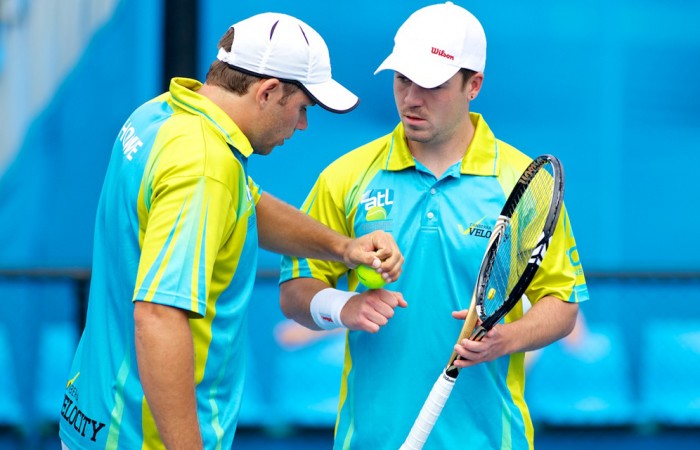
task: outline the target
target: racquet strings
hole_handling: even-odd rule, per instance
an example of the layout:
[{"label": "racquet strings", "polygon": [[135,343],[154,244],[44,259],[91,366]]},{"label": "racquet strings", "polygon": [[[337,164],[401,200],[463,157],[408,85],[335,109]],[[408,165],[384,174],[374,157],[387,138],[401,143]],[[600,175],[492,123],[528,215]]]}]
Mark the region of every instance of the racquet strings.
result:
[{"label": "racquet strings", "polygon": [[552,201],[554,186],[551,163],[546,163],[536,174],[523,193],[520,200],[516,206],[509,222],[504,231],[504,235],[498,248],[493,256],[493,263],[491,274],[483,292],[484,296],[482,318],[491,316],[502,306],[521,277],[541,237]]}]

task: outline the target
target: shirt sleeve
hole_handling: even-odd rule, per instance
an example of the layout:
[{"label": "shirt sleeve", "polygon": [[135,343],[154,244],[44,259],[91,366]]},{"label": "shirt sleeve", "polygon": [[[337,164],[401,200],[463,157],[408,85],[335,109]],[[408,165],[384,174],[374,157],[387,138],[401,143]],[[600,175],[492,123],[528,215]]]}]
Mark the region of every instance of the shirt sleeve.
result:
[{"label": "shirt sleeve", "polygon": [[134,300],[147,301],[180,308],[192,313],[193,317],[205,315],[211,277],[217,254],[222,242],[236,220],[232,194],[221,182],[205,176],[171,176],[154,187],[152,200],[146,221],[141,246],[141,254],[134,296]]},{"label": "shirt sleeve", "polygon": [[247,180],[248,182],[248,186],[252,196],[253,204],[257,205],[262,195],[263,191],[261,187],[249,176]]},{"label": "shirt sleeve", "polygon": [[578,251],[566,208],[564,207],[560,216],[549,248],[546,253],[542,263],[526,292],[527,297],[534,303],[545,296],[551,295],[567,302],[579,303],[589,299],[588,291],[582,266],[578,256]]}]

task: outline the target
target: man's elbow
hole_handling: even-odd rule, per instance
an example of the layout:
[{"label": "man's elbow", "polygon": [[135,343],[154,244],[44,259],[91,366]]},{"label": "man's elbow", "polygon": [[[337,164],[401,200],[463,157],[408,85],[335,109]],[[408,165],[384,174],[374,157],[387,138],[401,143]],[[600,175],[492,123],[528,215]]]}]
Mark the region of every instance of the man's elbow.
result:
[{"label": "man's elbow", "polygon": [[564,302],[564,310],[562,315],[563,319],[562,321],[563,327],[561,338],[567,337],[572,333],[576,326],[579,312],[579,305],[576,303],[572,303]]},{"label": "man's elbow", "polygon": [[285,282],[280,285],[280,307],[283,314],[287,319],[294,319],[294,306],[296,298],[293,287],[293,280]]}]

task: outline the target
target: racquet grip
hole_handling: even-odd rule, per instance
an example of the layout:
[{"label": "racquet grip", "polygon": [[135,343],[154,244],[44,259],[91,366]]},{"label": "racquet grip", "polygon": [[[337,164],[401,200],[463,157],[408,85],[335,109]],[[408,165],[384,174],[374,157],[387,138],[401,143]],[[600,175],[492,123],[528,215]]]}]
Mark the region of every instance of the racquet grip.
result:
[{"label": "racquet grip", "polygon": [[456,378],[450,377],[444,370],[431,390],[429,395],[425,402],[404,443],[401,445],[400,450],[420,450],[423,446],[453,389]]}]

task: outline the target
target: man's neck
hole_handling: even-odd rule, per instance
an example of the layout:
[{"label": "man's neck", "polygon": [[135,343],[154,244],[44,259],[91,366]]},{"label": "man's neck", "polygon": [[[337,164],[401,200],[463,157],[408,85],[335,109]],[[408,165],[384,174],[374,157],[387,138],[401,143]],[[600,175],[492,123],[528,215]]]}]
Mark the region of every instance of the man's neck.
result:
[{"label": "man's neck", "polygon": [[247,103],[249,95],[241,96],[214,85],[205,84],[199,89],[198,93],[206,97],[223,110],[236,124],[245,135],[248,128],[248,122],[253,114],[253,111]]},{"label": "man's neck", "polygon": [[415,159],[419,161],[435,175],[438,179],[452,166],[463,159],[472,140],[474,135],[474,129],[470,121],[470,126],[462,128],[462,131],[453,135],[447,140],[443,142],[421,142],[408,140],[407,143],[410,150]]}]

